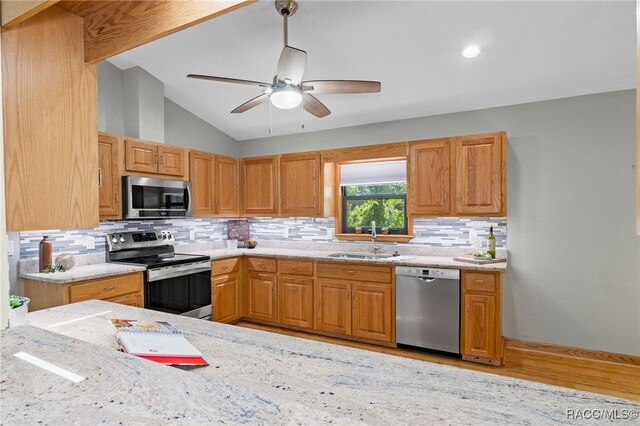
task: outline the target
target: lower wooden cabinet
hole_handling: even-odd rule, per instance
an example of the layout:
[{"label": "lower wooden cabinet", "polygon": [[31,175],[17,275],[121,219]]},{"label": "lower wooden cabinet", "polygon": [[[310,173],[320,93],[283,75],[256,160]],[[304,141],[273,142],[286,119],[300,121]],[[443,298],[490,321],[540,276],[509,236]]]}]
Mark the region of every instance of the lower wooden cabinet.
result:
[{"label": "lower wooden cabinet", "polygon": [[313,328],[313,294],[314,282],[313,278],[286,276],[280,276],[278,280],[278,319],[279,323],[300,327],[309,328]]},{"label": "lower wooden cabinet", "polygon": [[61,284],[29,279],[24,279],[25,296],[31,299],[29,310],[33,311],[92,299],[96,299],[140,307],[144,307],[143,288],[143,275],[141,271],[136,273],[126,274],[103,278]]},{"label": "lower wooden cabinet", "polygon": [[248,292],[248,296],[247,316],[250,318],[265,321],[274,322],[277,320],[276,313],[276,276],[274,273],[248,272],[247,280]]},{"label": "lower wooden cabinet", "polygon": [[464,359],[496,365],[500,365],[502,356],[501,317],[501,273],[483,273],[462,271],[462,321],[461,344],[462,354]]},{"label": "lower wooden cabinet", "polygon": [[316,313],[316,329],[329,332],[349,335],[351,331],[351,283],[342,281],[325,279],[318,279],[315,307]]},{"label": "lower wooden cabinet", "polygon": [[236,321],[242,316],[241,307],[239,278],[237,273],[227,275],[223,275],[212,277],[212,320],[219,322],[228,323]]},{"label": "lower wooden cabinet", "polygon": [[352,283],[352,326],[351,335],[357,337],[392,342],[392,305],[393,301],[392,296],[392,289],[390,285],[373,285],[357,283]]}]

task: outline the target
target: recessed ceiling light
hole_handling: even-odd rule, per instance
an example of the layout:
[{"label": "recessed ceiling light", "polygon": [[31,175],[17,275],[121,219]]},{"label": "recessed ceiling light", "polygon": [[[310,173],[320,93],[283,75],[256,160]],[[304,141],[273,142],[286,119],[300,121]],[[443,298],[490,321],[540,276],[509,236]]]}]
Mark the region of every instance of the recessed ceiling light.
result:
[{"label": "recessed ceiling light", "polygon": [[473,58],[477,56],[481,53],[481,49],[479,46],[475,45],[472,45],[465,47],[463,51],[462,50],[462,55],[466,58]]}]

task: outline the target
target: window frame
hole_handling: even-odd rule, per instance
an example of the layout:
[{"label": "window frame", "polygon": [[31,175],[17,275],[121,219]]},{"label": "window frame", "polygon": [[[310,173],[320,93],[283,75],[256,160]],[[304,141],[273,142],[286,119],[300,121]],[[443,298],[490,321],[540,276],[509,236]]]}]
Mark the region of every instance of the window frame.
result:
[{"label": "window frame", "polygon": [[[346,186],[341,186],[341,205],[342,213],[341,228],[342,234],[350,234],[357,235],[355,229],[347,226],[347,221],[346,219],[348,215],[347,206],[347,202],[350,200],[364,200],[401,199],[404,201],[404,218],[405,228],[389,228],[389,233],[385,235],[408,235],[408,226],[407,203],[407,194],[382,194],[360,195],[348,195],[344,194]],[[363,227],[362,229],[365,234],[371,234],[371,227]],[[381,235],[382,232],[382,227],[376,225],[376,232]],[[365,230],[369,230],[366,233]]]}]

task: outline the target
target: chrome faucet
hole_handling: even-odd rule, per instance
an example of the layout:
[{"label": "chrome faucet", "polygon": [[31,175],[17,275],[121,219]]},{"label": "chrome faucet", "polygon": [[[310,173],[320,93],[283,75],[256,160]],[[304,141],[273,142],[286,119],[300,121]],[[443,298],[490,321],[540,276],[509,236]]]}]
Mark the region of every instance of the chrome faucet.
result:
[{"label": "chrome faucet", "polygon": [[376,229],[376,225],[375,221],[371,221],[371,235],[372,249],[372,253],[375,254],[382,249],[381,248],[381,247],[375,244],[376,242],[377,236]]}]

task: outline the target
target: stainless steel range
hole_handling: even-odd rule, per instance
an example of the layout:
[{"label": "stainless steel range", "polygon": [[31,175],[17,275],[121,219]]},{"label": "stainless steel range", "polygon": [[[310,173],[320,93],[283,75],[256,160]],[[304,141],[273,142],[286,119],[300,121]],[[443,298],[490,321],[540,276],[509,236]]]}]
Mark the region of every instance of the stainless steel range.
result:
[{"label": "stainless steel range", "polygon": [[209,319],[211,315],[211,287],[210,274],[211,264],[208,256],[184,254],[176,254],[174,247],[174,237],[170,231],[152,231],[150,232],[133,232],[110,234],[106,235],[108,247],[107,254],[107,262],[115,262],[142,265],[147,268],[145,275],[144,288],[145,308],[203,319]]}]

